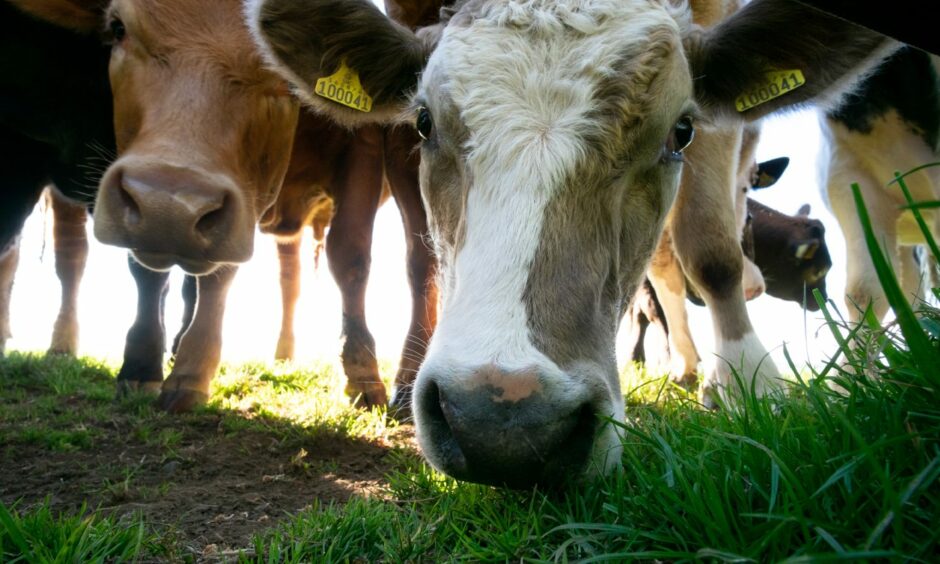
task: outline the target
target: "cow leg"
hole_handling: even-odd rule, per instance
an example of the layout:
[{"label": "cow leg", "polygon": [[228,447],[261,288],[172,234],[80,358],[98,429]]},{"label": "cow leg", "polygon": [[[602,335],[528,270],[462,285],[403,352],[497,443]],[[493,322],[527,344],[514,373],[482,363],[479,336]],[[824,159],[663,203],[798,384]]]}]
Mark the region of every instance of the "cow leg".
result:
[{"label": "cow leg", "polygon": [[294,315],[300,292],[301,272],[300,254],[301,238],[297,237],[290,240],[276,242],[280,267],[280,280],[282,303],[282,314],[281,327],[275,354],[275,360],[290,360],[294,358],[295,350],[294,321]]},{"label": "cow leg", "polygon": [[402,352],[398,371],[396,375],[390,410],[403,419],[411,414],[411,393],[413,382],[423,360],[437,320],[437,308],[436,261],[428,244],[428,228],[427,217],[421,197],[418,176],[419,155],[415,149],[420,140],[411,128],[395,127],[386,130],[385,164],[386,176],[402,218],[407,246],[408,279],[412,298],[411,320]]},{"label": "cow leg", "polygon": [[54,222],[54,241],[56,273],[61,285],[61,299],[59,312],[54,325],[49,353],[75,355],[77,351],[79,332],[77,313],[79,286],[85,268],[88,251],[86,224],[88,213],[86,207],[72,202],[60,195],[55,189],[51,187],[48,198],[53,212]]},{"label": "cow leg", "polygon": [[629,357],[631,361],[645,364],[646,360],[645,345],[645,336],[650,323],[649,319],[645,314],[645,309],[640,305],[639,301],[649,299],[645,288],[649,281],[644,281],[640,288],[628,307],[626,315],[626,327],[621,326],[621,330],[627,330],[627,337],[622,341],[624,345],[629,352]]},{"label": "cow leg", "polygon": [[710,404],[716,392],[725,399],[731,399],[728,393],[738,389],[732,373],[737,373],[749,393],[752,385],[757,395],[762,395],[778,385],[779,373],[755,333],[748,316],[742,286],[743,257],[734,214],[733,195],[741,135],[739,127],[725,130],[707,130],[699,132],[696,141],[685,150],[686,165],[677,199],[669,225],[675,251],[686,274],[700,293],[712,316],[716,347],[716,364],[707,371],[704,400]]},{"label": "cow leg", "polygon": [[218,368],[221,358],[221,333],[227,293],[237,271],[237,267],[230,266],[221,268],[210,274],[198,277],[196,308],[192,323],[183,335],[173,368],[163,385],[158,402],[160,408],[170,412],[186,412],[208,400],[210,383]]},{"label": "cow leg", "polygon": [[7,340],[12,337],[10,325],[10,303],[14,279],[18,264],[19,254],[19,240],[15,240],[11,245],[0,257],[0,358],[4,353]]},{"label": "cow leg", "polygon": [[137,287],[138,298],[136,318],[127,334],[124,352],[124,360],[117,377],[117,393],[119,397],[136,391],[156,394],[160,389],[163,379],[163,363],[165,347],[165,332],[163,316],[165,298],[168,290],[169,272],[154,272],[137,263],[129,254],[128,265]]},{"label": "cow leg", "polygon": [[669,363],[669,374],[673,381],[687,389],[694,389],[697,383],[697,368],[700,358],[693,341],[687,315],[685,277],[673,251],[669,233],[664,233],[648,269],[648,277],[663,312],[668,329]]},{"label": "cow leg", "polygon": [[352,147],[343,157],[335,178],[334,194],[335,212],[326,241],[326,251],[330,270],[342,294],[343,308],[343,324],[342,333],[344,340],[341,356],[347,380],[346,392],[361,408],[387,404],[386,390],[379,375],[375,354],[374,340],[367,327],[365,317],[365,294],[371,260],[371,249],[374,219],[382,192],[382,158],[383,136],[380,128],[370,126],[359,129]]},{"label": "cow leg", "polygon": [[184,276],[181,294],[183,301],[183,313],[180,328],[174,338],[171,349],[171,353],[175,356],[179,349],[180,340],[192,323],[195,311],[197,298],[197,277],[193,275],[188,274]]},{"label": "cow leg", "polygon": [[850,186],[853,181],[859,184],[876,236],[892,262],[896,273],[900,272],[898,268],[896,226],[898,215],[898,204],[886,194],[885,189],[878,181],[864,172],[865,168],[861,164],[850,166],[842,161],[830,168],[827,186],[828,200],[842,232],[846,243],[846,285],[845,302],[848,319],[853,322],[859,322],[865,309],[870,303],[877,319],[883,319],[889,307],[868,250]]}]

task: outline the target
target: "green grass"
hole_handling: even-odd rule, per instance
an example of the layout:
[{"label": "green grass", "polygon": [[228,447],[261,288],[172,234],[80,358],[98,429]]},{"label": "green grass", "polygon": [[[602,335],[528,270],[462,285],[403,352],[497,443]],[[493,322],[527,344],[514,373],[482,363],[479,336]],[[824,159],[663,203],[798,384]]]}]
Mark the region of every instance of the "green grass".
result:
[{"label": "green grass", "polygon": [[[870,227],[868,241],[896,320],[884,327],[869,315],[861,326],[847,325],[826,303],[822,309],[843,348],[834,360],[801,378],[784,398],[761,399],[745,394],[737,409],[705,411],[685,391],[640,371],[626,376],[627,422],[623,427],[623,471],[562,491],[510,491],[456,482],[433,471],[410,449],[398,449],[387,487],[379,496],[354,498],[344,505],[318,503],[272,527],[260,529],[237,557],[244,562],[565,561],[732,561],[737,562],[936,561],[940,544],[940,311],[926,304],[907,305]],[[78,362],[14,354],[0,363],[0,442],[32,443],[55,452],[96,448],[95,424],[116,410],[133,420],[138,440],[162,447],[170,458],[182,441],[180,432],[157,425],[164,417],[140,399],[111,404],[113,368],[88,359]],[[216,415],[221,432],[236,435],[261,426],[285,440],[320,433],[376,439],[395,427],[380,410],[364,413],[352,409],[343,395],[341,377],[327,365],[300,370],[280,365],[226,366],[215,382],[211,402],[201,413]],[[21,511],[0,505],[0,561],[69,561],[177,558],[181,550],[142,521],[115,522],[102,511],[80,511],[74,515],[53,515],[47,504]],[[133,472],[101,485],[115,497],[132,487]],[[306,472],[306,452],[299,449],[291,464]],[[66,407],[78,397],[84,407],[76,411]],[[859,197],[861,218],[867,217]]]},{"label": "green grass", "polygon": [[5,562],[43,562],[54,563],[127,561],[159,556],[162,552],[161,548],[147,532],[144,524],[138,517],[119,522],[88,511],[83,507],[76,515],[54,514],[45,504],[28,512],[21,513],[0,503],[0,558]]}]

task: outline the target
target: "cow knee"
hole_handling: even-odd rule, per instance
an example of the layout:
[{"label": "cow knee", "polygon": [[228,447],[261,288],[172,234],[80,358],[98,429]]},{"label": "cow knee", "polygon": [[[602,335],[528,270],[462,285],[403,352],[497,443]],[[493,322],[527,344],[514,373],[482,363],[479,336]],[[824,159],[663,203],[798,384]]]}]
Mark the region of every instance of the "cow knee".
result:
[{"label": "cow knee", "polygon": [[725,299],[731,297],[735,291],[741,291],[743,262],[740,256],[734,257],[710,258],[692,263],[690,270],[690,274],[698,290],[715,299]]}]

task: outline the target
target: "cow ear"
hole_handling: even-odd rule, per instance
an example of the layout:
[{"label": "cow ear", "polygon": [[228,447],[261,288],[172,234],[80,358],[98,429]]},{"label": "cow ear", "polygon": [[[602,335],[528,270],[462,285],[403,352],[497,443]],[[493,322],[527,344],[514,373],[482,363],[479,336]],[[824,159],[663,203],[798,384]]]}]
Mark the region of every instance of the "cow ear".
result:
[{"label": "cow ear", "polygon": [[695,82],[695,98],[705,113],[718,118],[741,118],[751,121],[781,109],[813,102],[825,106],[832,106],[861,79],[900,45],[890,38],[791,0],[754,0],[719,24],[705,31],[695,30],[686,37],[685,44]]},{"label": "cow ear", "polygon": [[757,165],[756,181],[752,187],[753,189],[757,189],[769,187],[775,184],[780,178],[788,166],[789,162],[789,157],[781,157],[762,162]]},{"label": "cow ear", "polygon": [[370,0],[246,0],[245,11],[249,27],[262,52],[274,69],[290,81],[303,100],[343,124],[353,126],[360,124],[392,121],[407,103],[407,96],[414,88],[427,56],[426,44],[411,31],[386,17]]},{"label": "cow ear", "polygon": [[810,240],[799,241],[792,244],[792,249],[793,247],[795,257],[800,260],[811,260],[819,248],[821,242],[817,239],[808,239]]},{"label": "cow ear", "polygon": [[39,19],[60,27],[83,33],[94,33],[101,30],[104,12],[111,0],[93,0],[89,1],[75,0],[9,0],[12,4],[21,10]]},{"label": "cow ear", "polygon": [[799,217],[804,217],[808,218],[811,210],[811,207],[809,203],[805,203],[798,210],[796,215]]}]

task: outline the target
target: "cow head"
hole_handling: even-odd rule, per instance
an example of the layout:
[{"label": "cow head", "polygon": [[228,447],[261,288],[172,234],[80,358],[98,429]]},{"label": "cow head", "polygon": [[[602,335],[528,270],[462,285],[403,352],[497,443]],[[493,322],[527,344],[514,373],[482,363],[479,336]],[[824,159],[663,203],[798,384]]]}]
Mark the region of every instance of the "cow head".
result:
[{"label": "cow head", "polygon": [[165,269],[177,263],[192,274],[208,273],[221,264],[243,262],[252,255],[255,225],[262,212],[273,203],[287,167],[298,110],[282,78],[266,69],[245,27],[239,0],[196,2],[184,0],[113,0],[106,12],[104,28],[113,46],[109,70],[114,100],[114,122],[119,156],[103,177],[95,210],[95,235],[101,242],[130,248],[139,262],[153,269]]},{"label": "cow head", "polygon": [[812,294],[812,290],[819,290],[823,298],[827,298],[825,278],[832,264],[825,238],[825,228],[821,221],[809,217],[809,204],[802,206],[795,216],[788,215],[763,205],[753,200],[748,200],[748,212],[753,218],[754,251],[755,261],[763,272],[769,295],[780,299],[792,301],[805,306],[809,311],[817,311],[819,307]]},{"label": "cow head", "polygon": [[[885,39],[785,2],[755,2],[707,33],[691,28],[688,10],[660,0],[471,0],[459,6],[448,22],[414,33],[388,20],[367,0],[247,0],[246,15],[265,54],[307,101],[346,124],[387,120],[403,114],[422,136],[420,180],[441,272],[443,302],[438,325],[415,384],[413,406],[421,450],[433,465],[456,478],[521,487],[607,471],[618,464],[622,448],[615,423],[625,419],[613,347],[621,313],[641,279],[677,190],[683,156],[701,114],[701,124],[736,116],[734,100],[763,80],[768,68],[799,69],[808,77],[801,88],[745,112],[746,119],[823,94],[848,71],[865,66],[888,50]],[[367,114],[318,97],[318,83],[345,65],[355,71],[375,106]]]}]

